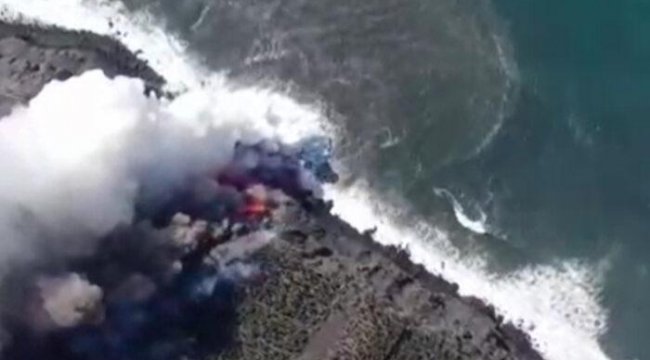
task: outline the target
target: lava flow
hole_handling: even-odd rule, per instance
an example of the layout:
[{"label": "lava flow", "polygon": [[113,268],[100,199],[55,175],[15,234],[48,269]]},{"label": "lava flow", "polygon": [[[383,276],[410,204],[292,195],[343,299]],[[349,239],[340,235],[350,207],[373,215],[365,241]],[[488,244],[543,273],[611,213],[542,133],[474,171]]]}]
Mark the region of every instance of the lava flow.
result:
[{"label": "lava flow", "polygon": [[[247,250],[260,247],[272,240],[274,228],[279,225],[290,203],[299,204],[319,196],[321,182],[335,180],[336,176],[329,165],[329,143],[320,139],[311,139],[304,143],[289,147],[270,141],[249,145],[237,143],[232,161],[215,173],[187,179],[182,187],[166,201],[155,205],[140,203],[140,211],[133,223],[120,226],[104,237],[94,253],[70,260],[10,274],[4,286],[16,286],[22,290],[15,300],[21,303],[20,313],[4,314],[3,322],[12,339],[2,354],[5,359],[110,360],[163,360],[183,357],[202,358],[228,346],[236,329],[237,290],[240,285],[264,278],[264,267],[246,258]],[[229,252],[220,249],[230,246]]]}]

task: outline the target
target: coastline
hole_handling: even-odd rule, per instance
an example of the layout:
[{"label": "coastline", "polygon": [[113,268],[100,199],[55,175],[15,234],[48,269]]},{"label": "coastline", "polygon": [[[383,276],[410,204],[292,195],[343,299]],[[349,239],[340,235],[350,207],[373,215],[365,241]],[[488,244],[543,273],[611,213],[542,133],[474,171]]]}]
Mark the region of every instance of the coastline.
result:
[{"label": "coastline", "polygon": [[[370,234],[361,234],[330,212],[326,203],[316,201],[308,207],[298,207],[297,216],[287,222],[280,236],[255,255],[272,268],[274,276],[262,285],[244,290],[240,308],[236,347],[226,353],[217,355],[219,359],[269,358],[272,349],[282,349],[274,358],[320,359],[325,358],[413,359],[420,358],[455,359],[543,359],[534,349],[527,335],[510,324],[505,324],[489,305],[478,299],[459,296],[456,285],[427,272],[422,266],[413,264],[406,253],[395,248],[384,247],[373,241]],[[122,75],[144,79],[148,94],[161,95],[164,79],[118,42],[110,38],[86,32],[77,32],[23,25],[0,23],[0,72],[6,79],[0,86],[0,113],[5,116],[15,104],[28,102],[48,82],[55,79],[63,80],[91,69],[102,69],[108,77]],[[276,339],[270,335],[278,328],[285,325],[292,329],[285,336]],[[260,332],[270,337],[258,342],[251,334]],[[294,298],[297,302],[290,308],[286,298]],[[252,310],[261,311],[262,316],[250,316]],[[298,323],[287,320],[300,317]]]}]

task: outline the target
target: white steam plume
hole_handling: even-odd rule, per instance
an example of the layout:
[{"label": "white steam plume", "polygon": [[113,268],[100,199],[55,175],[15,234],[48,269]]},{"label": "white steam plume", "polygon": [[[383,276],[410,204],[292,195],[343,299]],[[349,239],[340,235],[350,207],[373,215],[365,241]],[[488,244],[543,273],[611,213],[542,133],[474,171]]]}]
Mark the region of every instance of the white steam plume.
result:
[{"label": "white steam plume", "polygon": [[[52,82],[26,106],[17,108],[0,123],[0,201],[0,275],[4,275],[10,266],[35,261],[45,256],[49,258],[84,254],[93,250],[93,241],[122,223],[129,222],[133,216],[135,196],[139,188],[157,189],[163,195],[186,176],[213,170],[231,159],[234,144],[238,141],[252,142],[275,137],[279,119],[273,115],[271,103],[253,102],[246,91],[207,92],[200,90],[185,93],[173,101],[152,99],[143,96],[144,86],[140,80],[119,77],[110,81],[99,71],[92,71],[64,82]],[[284,104],[293,110],[279,122],[289,122],[303,116],[298,105]]]}]

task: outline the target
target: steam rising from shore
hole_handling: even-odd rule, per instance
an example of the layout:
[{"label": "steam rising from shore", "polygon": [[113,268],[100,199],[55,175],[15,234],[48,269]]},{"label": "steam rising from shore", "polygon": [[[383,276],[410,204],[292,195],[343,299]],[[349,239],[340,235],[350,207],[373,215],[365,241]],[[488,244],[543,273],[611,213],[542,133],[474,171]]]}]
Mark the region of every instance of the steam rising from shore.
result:
[{"label": "steam rising from shore", "polygon": [[143,83],[122,77],[110,82],[99,70],[65,82],[55,82],[49,85],[26,107],[18,108],[0,123],[0,165],[4,169],[0,183],[0,262],[5,265],[43,255],[69,256],[82,254],[94,248],[88,239],[101,237],[119,224],[129,222],[133,215],[133,203],[138,189],[146,182],[158,188],[171,188],[186,176],[206,170],[215,164],[222,164],[230,158],[235,141],[242,139],[258,140],[261,135],[253,126],[244,128],[236,127],[226,121],[220,124],[208,122],[208,113],[198,104],[194,116],[204,121],[188,123],[181,120],[190,110],[182,104],[193,99],[192,93],[175,101],[163,104],[143,96]]},{"label": "steam rising from shore", "polygon": [[[253,102],[240,105],[249,100],[246,92],[207,93],[200,90],[185,93],[174,100],[160,100],[144,96],[144,84],[139,80],[120,77],[110,81],[101,71],[92,71],[63,82],[51,82],[26,106],[17,107],[9,116],[0,120],[0,166],[3,170],[0,188],[0,277],[12,275],[19,269],[45,268],[52,269],[63,267],[68,260],[92,255],[103,238],[118,227],[131,225],[136,213],[136,202],[144,196],[147,204],[164,204],[170,195],[184,186],[188,178],[205,176],[232,164],[237,143],[252,143],[277,138],[277,127],[284,121],[291,122],[291,116],[275,117],[271,106]],[[86,309],[99,308],[103,290],[74,273],[41,278],[36,282],[43,301],[42,305],[50,320],[60,327],[73,327],[80,323],[86,312],[78,312],[79,307]],[[4,313],[12,313],[11,303],[3,302],[0,306]],[[6,287],[2,291],[5,298],[12,298],[13,289]],[[255,152],[244,152],[248,159],[257,163]],[[99,314],[102,310],[90,311]]]}]

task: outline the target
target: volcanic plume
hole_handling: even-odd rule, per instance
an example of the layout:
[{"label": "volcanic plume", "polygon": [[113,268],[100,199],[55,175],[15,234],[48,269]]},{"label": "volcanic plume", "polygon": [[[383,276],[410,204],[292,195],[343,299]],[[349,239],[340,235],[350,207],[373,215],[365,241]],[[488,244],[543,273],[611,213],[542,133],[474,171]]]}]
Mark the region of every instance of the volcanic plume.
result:
[{"label": "volcanic plume", "polygon": [[89,72],[79,77],[50,84],[26,106],[14,109],[11,115],[0,122],[0,235],[1,293],[0,316],[4,337],[3,357],[9,359],[170,359],[182,356],[202,357],[227,345],[234,333],[238,286],[264,275],[264,266],[249,259],[249,254],[271,240],[293,203],[307,203],[321,194],[320,183],[337,181],[329,163],[331,148],[328,139],[317,137],[286,144],[274,137],[272,125],[260,122],[260,117],[214,109],[225,102],[215,94],[187,93],[172,100],[147,98],[141,81],[119,77],[110,81],[100,72]]}]

